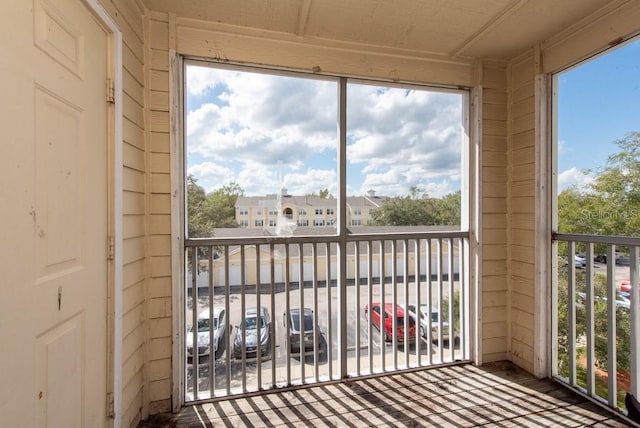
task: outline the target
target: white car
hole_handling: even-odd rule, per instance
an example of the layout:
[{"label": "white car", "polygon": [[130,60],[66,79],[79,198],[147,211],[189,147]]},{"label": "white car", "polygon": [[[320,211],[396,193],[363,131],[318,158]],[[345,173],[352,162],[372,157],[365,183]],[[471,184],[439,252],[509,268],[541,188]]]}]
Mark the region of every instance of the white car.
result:
[{"label": "white car", "polygon": [[[197,326],[197,349],[198,357],[211,354],[210,337],[210,327],[213,326],[213,351],[216,358],[219,356],[219,351],[223,351],[222,340],[226,337],[227,325],[226,315],[224,308],[214,308],[213,318],[210,317],[209,309],[204,311],[198,315]],[[187,358],[193,357],[193,353],[194,330],[192,325],[188,331],[186,336],[187,352]]]},{"label": "white car", "polygon": [[[431,340],[436,341],[440,338],[438,333],[441,325],[440,323],[438,310],[435,308],[431,308],[427,305],[420,305],[419,308],[419,316],[418,316],[420,328],[419,327],[420,334],[423,338],[427,339],[427,333],[429,330],[429,324],[431,331]],[[449,340],[449,323],[445,321],[442,324],[442,340]],[[409,313],[416,318],[416,309],[415,305],[409,305],[407,306]]]}]

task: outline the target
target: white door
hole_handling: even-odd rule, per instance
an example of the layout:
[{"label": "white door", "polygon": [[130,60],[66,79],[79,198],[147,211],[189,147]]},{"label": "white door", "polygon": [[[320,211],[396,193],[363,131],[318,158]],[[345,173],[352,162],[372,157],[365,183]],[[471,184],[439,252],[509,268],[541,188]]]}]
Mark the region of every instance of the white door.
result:
[{"label": "white door", "polygon": [[105,84],[107,75],[108,35],[80,0],[3,0],[0,15],[0,124],[1,134],[0,155],[0,359],[0,427],[100,427],[106,424],[107,346],[107,110]]}]

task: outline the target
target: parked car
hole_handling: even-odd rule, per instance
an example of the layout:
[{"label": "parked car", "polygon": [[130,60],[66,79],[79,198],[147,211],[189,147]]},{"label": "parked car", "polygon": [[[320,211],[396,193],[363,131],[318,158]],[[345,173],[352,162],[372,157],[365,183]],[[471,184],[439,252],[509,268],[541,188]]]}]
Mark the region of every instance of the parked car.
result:
[{"label": "parked car", "polygon": [[[222,342],[224,337],[226,337],[227,325],[226,314],[224,308],[214,308],[213,318],[210,317],[209,309],[204,311],[198,315],[197,326],[197,352],[198,356],[209,355],[211,351],[210,340],[210,328],[213,327],[213,351],[216,358],[219,356],[219,351],[223,350]],[[192,325],[188,330],[186,338],[187,350],[187,358],[193,357],[193,331],[194,327]]]},{"label": "parked car", "polygon": [[586,268],[586,259],[585,255],[581,254],[575,254],[574,259],[574,261],[575,267],[580,268]]},{"label": "parked car", "polygon": [[244,346],[245,358],[256,358],[258,354],[262,357],[268,355],[270,351],[271,337],[271,322],[268,310],[264,307],[260,307],[259,314],[257,308],[250,308],[245,311],[245,316],[244,325],[236,326],[233,344],[233,356],[236,358],[242,358],[243,338],[244,336]]},{"label": "parked car", "polygon": [[631,283],[630,279],[626,279],[622,281],[620,285],[620,291],[624,292],[625,293],[630,293],[631,291]]},{"label": "parked car", "polygon": [[[416,305],[408,305],[407,308],[410,315],[419,319],[419,333],[422,338],[427,338],[427,332],[431,329],[431,340],[439,340],[440,319],[437,308],[431,308],[427,305],[420,305],[418,315],[416,312]],[[445,320],[442,324],[442,336],[443,340],[449,340],[449,323]]]},{"label": "parked car", "polygon": [[596,254],[594,257],[594,262],[603,263],[607,263],[607,255],[605,254]]},{"label": "parked car", "polygon": [[405,311],[403,307],[398,305],[394,305],[391,303],[385,303],[383,308],[380,303],[372,303],[370,311],[368,305],[365,305],[364,310],[365,317],[379,330],[383,332],[385,341],[391,341],[394,335],[393,326],[393,316],[395,313],[396,325],[396,329],[395,336],[398,341],[405,341],[406,336],[408,341],[413,341],[416,337],[416,322],[414,317],[407,314],[409,330],[405,336],[405,327]]},{"label": "parked car", "polygon": [[322,345],[322,333],[319,327],[315,323],[313,310],[305,307],[302,312],[297,308],[293,308],[287,313],[283,313],[283,324],[286,328],[288,316],[289,320],[289,342],[291,354],[301,354],[301,349],[304,349],[304,355],[313,355],[315,344],[319,354],[323,352]]}]

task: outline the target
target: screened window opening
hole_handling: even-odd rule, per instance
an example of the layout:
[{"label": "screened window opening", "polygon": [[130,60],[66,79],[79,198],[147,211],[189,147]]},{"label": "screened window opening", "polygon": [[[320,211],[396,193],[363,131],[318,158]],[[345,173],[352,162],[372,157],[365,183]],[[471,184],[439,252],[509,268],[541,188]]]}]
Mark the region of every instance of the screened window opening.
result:
[{"label": "screened window opening", "polygon": [[[185,244],[185,394],[187,402],[292,385],[326,381],[470,360],[469,272],[468,229],[460,222],[468,200],[464,161],[468,138],[466,92],[407,85],[387,86],[373,82],[189,61],[185,62],[185,84]],[[204,331],[189,329],[211,314],[229,314]]]}]

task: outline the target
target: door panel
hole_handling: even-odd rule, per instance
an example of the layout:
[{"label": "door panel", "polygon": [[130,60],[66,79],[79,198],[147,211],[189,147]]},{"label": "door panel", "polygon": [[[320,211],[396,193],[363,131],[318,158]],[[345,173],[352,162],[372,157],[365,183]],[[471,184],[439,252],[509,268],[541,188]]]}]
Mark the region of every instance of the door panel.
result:
[{"label": "door panel", "polygon": [[0,36],[4,50],[0,60],[0,91],[3,95],[0,111],[4,142],[0,146],[0,169],[3,175],[0,186],[0,198],[3,202],[0,253],[1,291],[0,308],[0,379],[0,413],[2,426],[41,427],[98,427],[106,425],[107,353],[107,105],[105,97],[108,50],[107,34],[81,0],[5,0],[0,18]]}]

